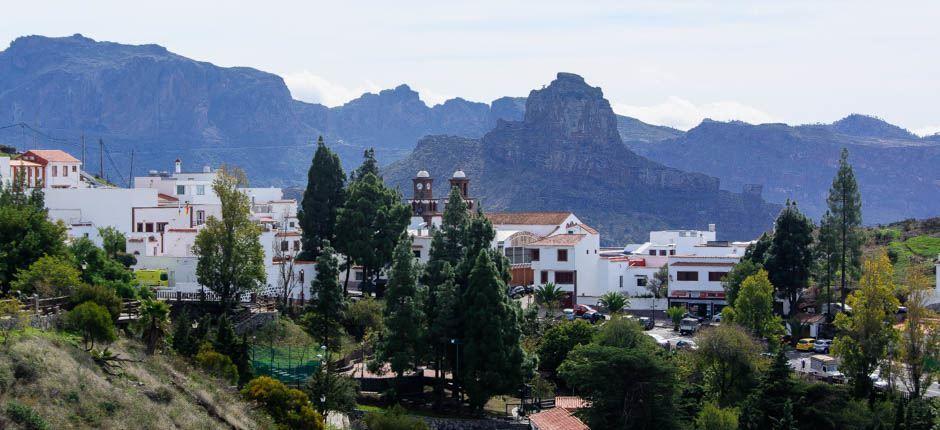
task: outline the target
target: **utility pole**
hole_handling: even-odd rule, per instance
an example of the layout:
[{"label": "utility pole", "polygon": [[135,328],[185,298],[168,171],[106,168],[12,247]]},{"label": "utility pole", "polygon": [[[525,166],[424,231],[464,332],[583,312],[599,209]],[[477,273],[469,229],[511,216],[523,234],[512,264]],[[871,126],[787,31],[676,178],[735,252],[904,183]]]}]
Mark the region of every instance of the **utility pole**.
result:
[{"label": "utility pole", "polygon": [[131,182],[133,177],[134,157],[134,150],[132,149],[130,157],[130,167],[127,187],[130,188],[132,187]]},{"label": "utility pole", "polygon": [[104,179],[104,175],[103,150],[104,142],[103,144],[103,139],[99,138],[99,177],[100,179]]}]

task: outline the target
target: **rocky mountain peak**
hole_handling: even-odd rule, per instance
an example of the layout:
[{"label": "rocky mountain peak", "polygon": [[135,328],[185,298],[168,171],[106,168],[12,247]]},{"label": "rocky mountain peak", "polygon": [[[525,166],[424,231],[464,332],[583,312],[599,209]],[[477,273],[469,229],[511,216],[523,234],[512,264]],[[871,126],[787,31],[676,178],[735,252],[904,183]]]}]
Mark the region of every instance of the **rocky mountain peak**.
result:
[{"label": "rocky mountain peak", "polygon": [[914,139],[918,138],[907,130],[889,123],[879,118],[871,116],[858,114],[852,114],[844,118],[833,123],[831,126],[834,131],[851,136],[876,138],[901,139]]},{"label": "rocky mountain peak", "polygon": [[616,116],[600,88],[589,86],[581,76],[570,73],[558,73],[556,79],[544,88],[532,91],[527,99],[524,120],[526,128],[536,128],[548,133],[552,139],[560,139],[595,146],[615,145],[620,146],[622,142],[618,133]]}]

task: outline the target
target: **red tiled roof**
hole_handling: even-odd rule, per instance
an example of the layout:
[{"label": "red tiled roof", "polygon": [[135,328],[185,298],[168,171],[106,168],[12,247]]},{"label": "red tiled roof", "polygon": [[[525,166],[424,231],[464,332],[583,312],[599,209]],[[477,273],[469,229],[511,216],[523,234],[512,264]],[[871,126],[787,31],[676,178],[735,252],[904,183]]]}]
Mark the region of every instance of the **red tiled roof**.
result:
[{"label": "red tiled roof", "polygon": [[560,235],[549,236],[529,244],[529,246],[573,246],[580,242],[587,234],[558,234]]},{"label": "red tiled roof", "polygon": [[587,404],[585,400],[579,397],[575,396],[555,396],[555,406],[557,407],[564,408],[570,411],[581,409],[587,407]]},{"label": "red tiled roof", "polygon": [[58,150],[31,150],[24,153],[24,155],[31,154],[43,159],[49,162],[79,162],[81,161],[64,151]]},{"label": "red tiled roof", "polygon": [[594,234],[595,235],[599,234],[597,230],[585,224],[578,224],[582,229],[590,234]]},{"label": "red tiled roof", "polygon": [[160,193],[158,193],[158,198],[161,199],[174,202],[179,201],[179,199],[175,197],[166,194]]},{"label": "red tiled roof", "polygon": [[731,267],[736,264],[729,262],[676,262],[671,264],[671,266],[691,266],[714,267]]},{"label": "red tiled roof", "polygon": [[501,225],[558,225],[565,221],[572,212],[504,212],[502,213],[486,213],[485,216],[494,224]]},{"label": "red tiled roof", "polygon": [[529,416],[530,422],[536,430],[590,430],[590,428],[579,419],[571,414],[571,412],[561,407],[556,407]]}]

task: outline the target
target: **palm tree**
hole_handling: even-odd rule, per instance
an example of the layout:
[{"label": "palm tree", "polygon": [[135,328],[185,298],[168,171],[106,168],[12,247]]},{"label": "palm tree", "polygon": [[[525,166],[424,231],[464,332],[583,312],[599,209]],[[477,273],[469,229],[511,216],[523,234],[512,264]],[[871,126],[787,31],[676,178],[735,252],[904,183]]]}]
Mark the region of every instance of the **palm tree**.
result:
[{"label": "palm tree", "polygon": [[624,307],[629,305],[629,299],[622,294],[614,291],[611,291],[604,294],[600,297],[599,302],[612,314],[620,313]]},{"label": "palm tree", "polygon": [[536,302],[545,308],[547,316],[551,316],[559,302],[563,299],[565,293],[562,289],[551,282],[550,282],[536,288],[536,290],[534,294]]},{"label": "palm tree", "polygon": [[683,316],[686,312],[684,308],[676,306],[667,309],[666,313],[668,317],[672,320],[674,326],[674,330],[678,330],[681,321]]},{"label": "palm tree", "polygon": [[146,346],[146,353],[152,355],[156,350],[158,345],[166,336],[169,330],[169,316],[170,308],[166,303],[155,300],[147,300],[141,303],[139,311],[139,317],[136,323],[136,327],[140,335]]}]

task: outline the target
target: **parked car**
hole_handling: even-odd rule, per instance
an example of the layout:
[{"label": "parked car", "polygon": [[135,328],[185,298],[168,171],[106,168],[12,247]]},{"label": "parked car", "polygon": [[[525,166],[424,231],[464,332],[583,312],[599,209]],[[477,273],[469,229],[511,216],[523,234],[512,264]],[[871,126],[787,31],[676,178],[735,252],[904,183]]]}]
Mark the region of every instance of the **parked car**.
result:
[{"label": "parked car", "polygon": [[698,348],[695,342],[691,340],[680,339],[676,343],[676,350],[697,350]]},{"label": "parked car", "polygon": [[581,317],[582,318],[589,321],[593,324],[596,324],[598,321],[606,319],[605,315],[595,310],[591,310],[582,314]]},{"label": "parked car", "polygon": [[841,383],[845,382],[845,376],[838,369],[838,361],[836,358],[826,355],[817,354],[810,357],[810,369],[816,377],[832,383]]},{"label": "parked car", "polygon": [[886,391],[890,385],[888,381],[881,378],[876,372],[870,375],[871,381],[872,379],[873,388],[878,391]]},{"label": "parked car", "polygon": [[720,312],[713,317],[713,321],[716,322],[721,322],[722,318],[722,313]]},{"label": "parked car", "polygon": [[597,312],[594,308],[588,305],[583,304],[579,304],[574,307],[574,309],[575,315],[580,316],[584,315],[586,313]]},{"label": "parked car", "polygon": [[683,316],[683,319],[688,318],[696,319],[700,324],[704,322],[705,318],[697,315],[686,312]]},{"label": "parked car", "polygon": [[898,314],[907,314],[908,312],[908,308],[905,306],[899,306],[896,312]]},{"label": "parked car", "polygon": [[796,350],[801,351],[813,351],[815,343],[815,338],[803,338],[798,340],[796,346]]},{"label": "parked car", "polygon": [[828,354],[833,340],[827,339],[818,339],[814,342],[813,351],[822,354]]},{"label": "parked car", "polygon": [[508,294],[510,298],[515,299],[521,298],[525,293],[525,287],[523,286],[513,286],[508,288],[508,290],[507,294]]},{"label": "parked car", "polygon": [[694,333],[699,329],[700,323],[699,319],[693,318],[683,318],[680,322],[680,335],[690,335]]},{"label": "parked car", "polygon": [[562,310],[563,318],[570,321],[575,319],[575,312],[572,308],[567,308]]},{"label": "parked car", "polygon": [[665,349],[670,349],[670,342],[661,336],[654,333],[647,333],[645,334],[651,337],[652,337],[657,344]]},{"label": "parked car", "polygon": [[648,317],[640,317],[638,320],[644,330],[652,330],[654,327],[654,322],[652,318]]}]

